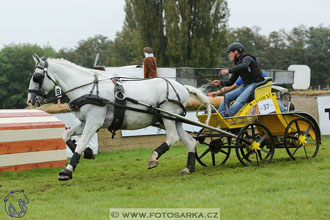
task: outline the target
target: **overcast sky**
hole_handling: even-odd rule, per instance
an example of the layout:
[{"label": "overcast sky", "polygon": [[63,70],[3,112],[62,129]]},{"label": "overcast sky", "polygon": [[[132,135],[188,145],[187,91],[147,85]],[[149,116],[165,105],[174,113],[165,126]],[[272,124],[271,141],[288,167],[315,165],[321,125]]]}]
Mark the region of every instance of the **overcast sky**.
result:
[{"label": "overcast sky", "polygon": [[[102,34],[110,39],[114,39],[116,32],[121,31],[125,15],[124,10],[124,0],[13,0],[0,0],[0,50],[5,45],[13,43],[35,43],[41,46],[49,45],[56,49],[64,48],[74,48],[80,40],[85,40],[98,34]],[[328,28],[330,25],[330,0],[228,0],[228,6],[230,11],[229,26],[235,28],[245,26],[249,27],[258,26],[261,28],[260,33],[266,35],[273,31],[277,31],[281,29],[289,30],[300,25],[311,26],[318,26],[322,24]]]}]

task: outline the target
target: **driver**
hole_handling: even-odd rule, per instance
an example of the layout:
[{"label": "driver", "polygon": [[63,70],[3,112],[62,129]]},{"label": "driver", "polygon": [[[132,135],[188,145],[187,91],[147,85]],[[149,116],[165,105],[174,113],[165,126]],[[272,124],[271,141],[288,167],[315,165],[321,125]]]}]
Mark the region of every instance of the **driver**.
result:
[{"label": "driver", "polygon": [[[258,63],[257,59],[253,56],[248,54],[244,54],[244,46],[238,42],[234,42],[228,46],[227,51],[228,56],[231,61],[235,63],[235,66],[229,69],[222,69],[220,73],[223,75],[232,74],[229,80],[221,82],[225,86],[232,86],[239,77],[241,77],[243,81],[243,87],[238,88],[226,94],[226,99],[221,103],[218,112],[224,117],[230,117],[235,115],[244,105],[247,102],[254,87],[258,82],[262,82],[264,79],[263,75]],[[220,86],[220,82],[219,80],[215,80],[211,83],[215,86]],[[230,103],[235,100],[236,100],[234,104],[228,109]]]}]

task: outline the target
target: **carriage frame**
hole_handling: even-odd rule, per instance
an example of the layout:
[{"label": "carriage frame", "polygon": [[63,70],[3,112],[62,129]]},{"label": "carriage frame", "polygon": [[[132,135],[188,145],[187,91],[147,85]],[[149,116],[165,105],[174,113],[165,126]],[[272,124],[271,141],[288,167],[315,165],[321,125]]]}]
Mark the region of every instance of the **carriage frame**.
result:
[{"label": "carriage frame", "polygon": [[[295,160],[299,158],[313,158],[317,155],[321,141],[321,134],[320,129],[315,119],[308,113],[301,111],[289,111],[290,102],[287,107],[288,112],[281,112],[275,92],[272,92],[272,83],[271,79],[267,79],[259,84],[254,88],[251,101],[241,108],[241,110],[232,117],[223,118],[221,114],[215,110],[211,115],[210,119],[207,125],[227,132],[226,133],[220,132],[204,127],[193,137],[202,145],[208,146],[203,148],[200,146],[196,146],[196,159],[202,166],[223,164],[227,161],[231,153],[231,149],[235,149],[236,155],[241,164],[245,166],[267,164],[271,162],[274,155],[275,149],[285,149],[291,159]],[[196,113],[198,120],[202,123],[206,123],[207,116],[200,106]],[[206,162],[207,154],[211,154],[211,162]],[[230,133],[234,135],[225,134]]]}]

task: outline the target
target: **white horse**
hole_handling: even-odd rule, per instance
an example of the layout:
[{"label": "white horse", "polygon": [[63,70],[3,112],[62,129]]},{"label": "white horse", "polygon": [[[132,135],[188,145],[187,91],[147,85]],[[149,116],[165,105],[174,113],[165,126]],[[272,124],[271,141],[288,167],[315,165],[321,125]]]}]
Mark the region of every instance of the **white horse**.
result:
[{"label": "white horse", "polygon": [[[109,78],[100,71],[85,68],[72,63],[63,59],[43,59],[33,55],[36,65],[33,76],[30,81],[27,105],[35,105],[39,97],[48,93],[56,85],[60,87],[68,97],[75,108],[74,114],[82,122],[77,126],[64,132],[63,139],[68,145],[72,145],[71,136],[76,135],[82,135],[77,144],[72,149],[74,153],[67,167],[59,173],[58,180],[67,180],[72,179],[72,174],[79,162],[81,154],[84,152],[87,144],[98,129],[102,127],[107,128],[116,124],[117,128],[130,130],[143,128],[154,124],[157,122],[166,129],[166,141],[153,151],[150,159],[148,169],[158,166],[158,158],[177,142],[182,141],[188,150],[188,154],[187,167],[182,170],[181,174],[191,173],[195,171],[195,151],[196,141],[183,129],[181,121],[171,119],[161,112],[156,112],[149,108],[151,105],[165,111],[176,114],[181,114],[185,111],[184,107],[188,102],[190,96],[196,99],[207,106],[209,111],[210,101],[201,91],[193,87],[181,84],[175,81],[161,78],[132,80],[124,80],[116,83],[122,86],[122,90],[115,92],[115,77]],[[123,112],[119,109],[124,109],[116,104],[116,97],[121,101],[126,100],[125,106],[128,108]],[[115,114],[121,111],[122,118],[118,118]],[[84,95],[89,95],[90,99],[86,99]],[[134,111],[131,107],[142,111]],[[141,101],[144,105],[139,104]]]}]

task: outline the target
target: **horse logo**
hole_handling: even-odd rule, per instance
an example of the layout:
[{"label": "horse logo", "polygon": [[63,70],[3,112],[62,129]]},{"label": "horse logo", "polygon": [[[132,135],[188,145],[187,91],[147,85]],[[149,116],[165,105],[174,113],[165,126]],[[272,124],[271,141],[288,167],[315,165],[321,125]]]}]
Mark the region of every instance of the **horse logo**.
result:
[{"label": "horse logo", "polygon": [[[27,211],[26,203],[27,204],[29,204],[29,201],[23,190],[19,190],[15,191],[12,191],[6,196],[4,200],[5,204],[5,210],[8,216],[16,218],[20,218],[24,217]],[[18,204],[18,207],[17,206],[16,204]],[[19,206],[19,209],[16,208],[18,208]]]}]

